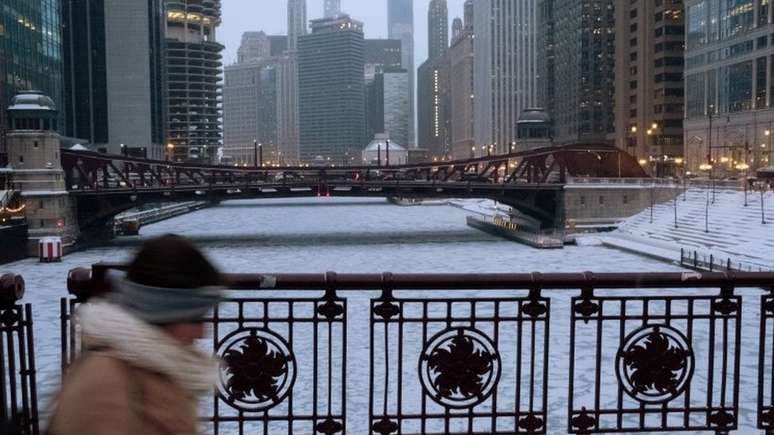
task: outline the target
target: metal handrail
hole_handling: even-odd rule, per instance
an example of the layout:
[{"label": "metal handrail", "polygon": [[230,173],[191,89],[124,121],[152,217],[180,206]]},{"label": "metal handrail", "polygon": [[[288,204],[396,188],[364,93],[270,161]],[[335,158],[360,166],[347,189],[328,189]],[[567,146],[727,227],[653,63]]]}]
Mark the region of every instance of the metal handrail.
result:
[{"label": "metal handrail", "polygon": [[[224,287],[235,290],[277,289],[286,290],[442,290],[519,290],[548,289],[553,290],[590,289],[706,288],[729,287],[764,287],[774,290],[774,272],[740,272],[727,271],[704,273],[687,272],[661,273],[544,273],[444,274],[395,274],[391,273],[371,274],[358,273],[342,274],[333,272],[300,274],[280,274],[268,273],[246,274],[224,274],[222,278]],[[78,268],[71,271],[68,277],[68,292],[84,299],[107,290],[109,270],[127,270],[127,264],[96,264],[93,269]]]}]

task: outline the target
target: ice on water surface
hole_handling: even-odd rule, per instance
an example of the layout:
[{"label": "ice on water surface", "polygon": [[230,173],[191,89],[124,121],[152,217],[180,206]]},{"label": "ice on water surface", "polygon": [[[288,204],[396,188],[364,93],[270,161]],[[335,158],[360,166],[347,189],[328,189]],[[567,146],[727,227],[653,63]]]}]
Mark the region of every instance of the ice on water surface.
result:
[{"label": "ice on water surface", "polygon": [[[44,403],[59,382],[60,358],[59,321],[59,298],[65,295],[67,271],[75,267],[87,267],[98,261],[120,262],[127,260],[142,239],[166,233],[176,233],[193,239],[224,272],[384,272],[441,273],[458,272],[481,273],[510,272],[661,272],[682,270],[675,266],[598,246],[567,247],[563,250],[536,250],[488,235],[467,227],[463,210],[448,206],[398,207],[381,200],[320,199],[300,200],[243,201],[229,202],[144,228],[139,238],[121,238],[106,246],[75,253],[56,264],[40,264],[31,259],[3,266],[2,270],[22,274],[27,282],[25,301],[34,305],[39,390]],[[374,292],[346,292],[348,313],[347,358],[347,426],[351,434],[368,425],[368,316],[370,300],[379,295]],[[570,298],[578,292],[546,292],[551,301],[548,401],[549,414],[548,427],[565,432],[567,423],[567,384],[570,320]],[[741,370],[740,413],[740,434],[755,430],[757,359],[753,356],[743,357]],[[742,349],[757,349],[758,312],[754,311],[759,293],[752,290],[745,292],[746,304],[743,318]],[[407,381],[405,376],[416,376],[416,367],[404,368],[404,397],[417,401],[421,395],[419,383]],[[454,293],[455,297],[475,296],[483,298],[503,296],[502,292]],[[417,351],[419,346],[408,338],[404,342],[406,351]],[[303,367],[299,367],[298,383],[309,383]],[[401,292],[400,297],[430,296],[434,294],[408,295]],[[583,373],[584,367],[576,366],[577,373]],[[593,346],[594,337],[586,337]],[[603,397],[603,402],[615,398]]]}]

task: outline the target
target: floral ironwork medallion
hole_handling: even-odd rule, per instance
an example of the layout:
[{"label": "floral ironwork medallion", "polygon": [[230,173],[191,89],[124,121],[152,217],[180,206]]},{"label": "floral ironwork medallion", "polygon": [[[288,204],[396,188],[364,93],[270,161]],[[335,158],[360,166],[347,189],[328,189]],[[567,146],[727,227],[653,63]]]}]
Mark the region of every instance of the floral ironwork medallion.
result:
[{"label": "floral ironwork medallion", "polygon": [[254,412],[263,411],[275,406],[283,401],[292,388],[296,377],[296,364],[295,357],[284,339],[270,330],[253,328],[235,331],[224,338],[219,346],[218,353],[223,362],[220,372],[218,388],[222,398],[232,406],[243,411]]},{"label": "floral ironwork medallion", "polygon": [[627,336],[617,355],[616,364],[618,380],[627,394],[638,401],[646,403],[665,403],[679,396],[689,384],[694,368],[694,355],[686,337],[679,331],[667,325],[645,325]]},{"label": "floral ironwork medallion", "polygon": [[436,402],[446,407],[459,409],[472,407],[484,401],[494,390],[499,380],[501,368],[500,356],[493,342],[484,334],[477,329],[460,327],[444,330],[431,338],[421,354],[419,361],[419,372],[422,385],[426,393]]}]

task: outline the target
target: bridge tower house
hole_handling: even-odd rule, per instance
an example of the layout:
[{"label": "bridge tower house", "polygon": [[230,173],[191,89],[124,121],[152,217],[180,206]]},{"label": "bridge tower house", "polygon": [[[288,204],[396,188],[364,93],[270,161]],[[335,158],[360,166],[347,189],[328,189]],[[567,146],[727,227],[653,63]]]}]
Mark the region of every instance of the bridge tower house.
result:
[{"label": "bridge tower house", "polygon": [[74,202],[70,198],[65,185],[65,176],[61,163],[61,143],[60,136],[57,132],[57,109],[52,99],[38,91],[24,91],[14,96],[8,109],[9,129],[6,137],[9,165],[12,170],[15,190],[19,190],[24,202],[29,231],[28,253],[33,256],[37,255],[38,243],[39,239],[52,236],[61,237],[64,247],[72,246],[79,234]]}]

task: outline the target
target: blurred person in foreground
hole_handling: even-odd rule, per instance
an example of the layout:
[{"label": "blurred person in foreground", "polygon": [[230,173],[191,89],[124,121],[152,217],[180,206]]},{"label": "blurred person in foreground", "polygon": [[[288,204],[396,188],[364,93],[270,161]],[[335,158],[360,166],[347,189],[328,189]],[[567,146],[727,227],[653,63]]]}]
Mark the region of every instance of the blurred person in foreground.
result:
[{"label": "blurred person in foreground", "polygon": [[212,356],[197,349],[194,342],[204,335],[203,317],[221,300],[220,274],[197,248],[183,238],[167,235],[145,243],[130,264],[125,277],[114,277],[111,282],[111,290],[106,296],[94,299],[80,307],[77,314],[82,333],[83,354],[67,371],[61,391],[56,397],[47,435],[188,435],[197,433],[196,401],[204,394],[212,392],[218,373],[218,363]]}]

